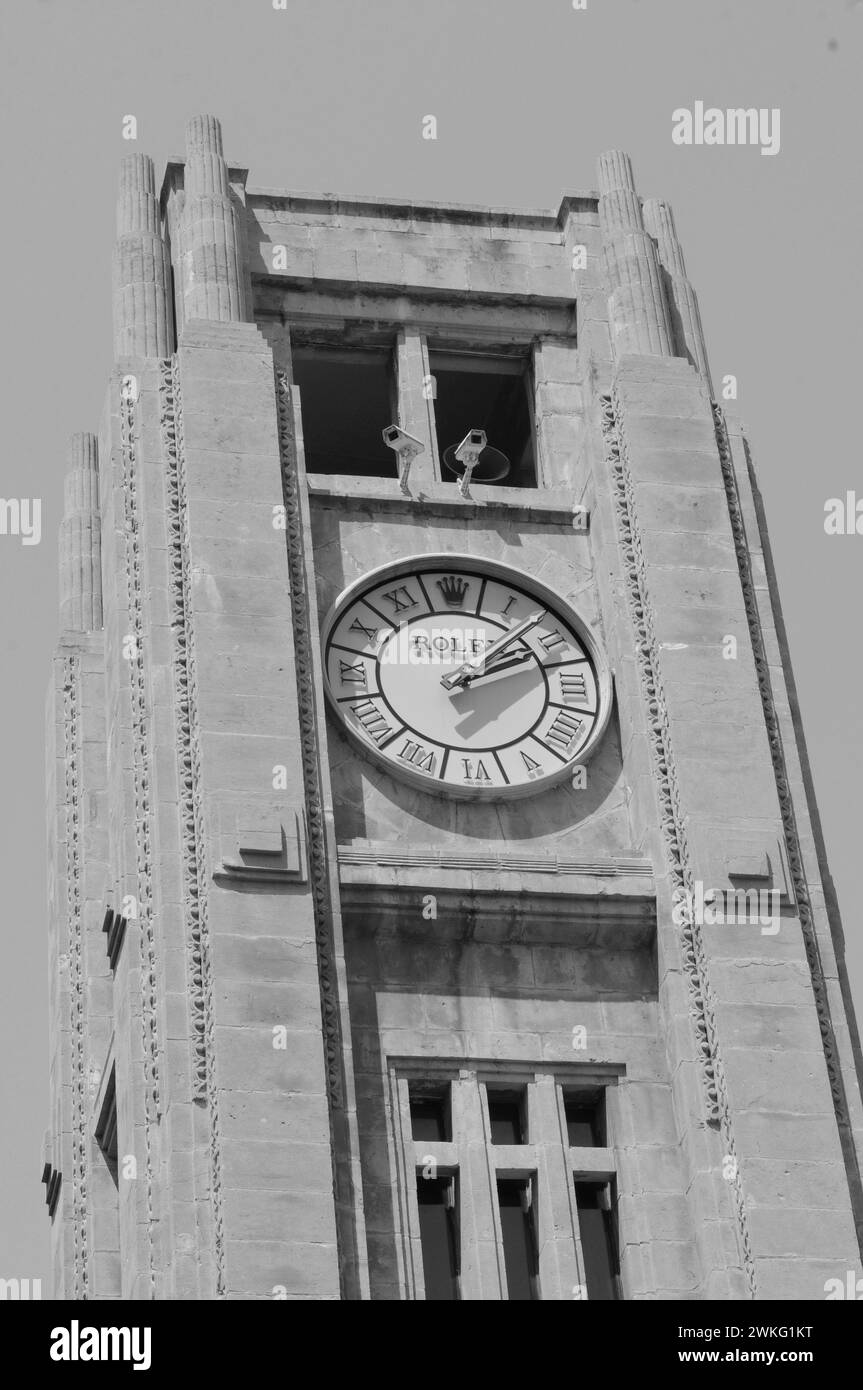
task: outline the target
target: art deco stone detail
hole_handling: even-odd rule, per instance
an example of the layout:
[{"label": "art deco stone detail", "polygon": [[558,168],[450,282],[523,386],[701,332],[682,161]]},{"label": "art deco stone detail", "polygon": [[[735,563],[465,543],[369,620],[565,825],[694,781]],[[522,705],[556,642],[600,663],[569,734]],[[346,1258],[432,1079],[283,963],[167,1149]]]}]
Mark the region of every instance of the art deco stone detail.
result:
[{"label": "art deco stone detail", "polygon": [[[602,425],[607,461],[610,467],[629,604],[636,640],[636,651],[652,747],[662,829],[668,857],[673,898],[694,901],[695,881],[686,837],[685,817],[677,781],[666,702],[662,686],[642,544],[637,518],[619,396],[615,386],[611,395],[601,395]],[[731,1116],[701,932],[691,913],[680,929],[683,962],[691,1003],[691,1014],[700,1058],[708,1122],[721,1132],[725,1155],[732,1160],[734,1177],[730,1180],[746,1278],[752,1298],[757,1296],[757,1284],[744,1195],[738,1169]]]},{"label": "art deco stone detail", "polygon": [[80,1300],[88,1298],[88,1239],[87,1182],[88,1118],[85,1043],[85,990],[81,877],[81,842],[79,769],[80,747],[79,709],[80,691],[80,657],[72,656],[65,659],[63,696],[66,824],[65,828],[66,876],[66,912],[68,936],[71,1050],[72,1056],[72,1208],[74,1297]]},{"label": "art deco stone detail", "polygon": [[115,357],[161,357],[169,351],[173,327],[170,260],[161,229],[161,217],[156,192],[153,160],[145,154],[131,154],[122,159],[116,217],[117,238],[113,258],[113,304]]},{"label": "art deco stone detail", "polygon": [[174,698],[179,779],[187,969],[193,1062],[193,1100],[208,1105],[211,1196],[213,1214],[217,1296],[225,1294],[221,1140],[215,1069],[213,990],[208,921],[208,874],[202,804],[194,631],[191,594],[191,565],[188,541],[188,516],[180,375],[177,359],[160,361],[160,420],[167,471],[168,528],[173,651]]},{"label": "art deco stone detail", "polygon": [[161,1113],[156,949],[153,916],[152,873],[153,860],[150,773],[150,740],[149,707],[145,669],[145,637],[143,613],[141,544],[138,492],[136,402],[123,394],[120,409],[126,540],[125,550],[128,605],[133,639],[126,653],[129,667],[132,716],[137,898],[142,995],[141,1006],[145,1084],[145,1122],[144,1126],[149,1274],[151,1287],[155,1295],[155,1219],[154,1198],[155,1176],[154,1133]]},{"label": "art deco stone detail", "polygon": [[[758,601],[725,418],[720,405],[713,403],[714,423],[751,643],[779,801],[790,874],[799,917],[838,1131],[849,1176],[859,1190],[861,1179],[858,1167],[848,1104],[837,1049],[824,970],[819,949],[812,902],[804,866],[780,724],[771,682],[769,663],[758,606]],[[863,1240],[863,1231],[858,1224],[858,1236]]]},{"label": "art deco stone detail", "polygon": [[313,666],[313,637],[309,618],[306,573],[292,425],[290,420],[291,390],[286,373],[276,371],[276,392],[292,616],[294,633],[302,759],[309,841],[309,867],[313,898],[327,1069],[328,1092],[331,1106],[341,1108],[344,1102],[341,1063],[342,1044],[331,932],[332,909],[326,848],[325,822],[317,764],[318,752],[317,718]]}]

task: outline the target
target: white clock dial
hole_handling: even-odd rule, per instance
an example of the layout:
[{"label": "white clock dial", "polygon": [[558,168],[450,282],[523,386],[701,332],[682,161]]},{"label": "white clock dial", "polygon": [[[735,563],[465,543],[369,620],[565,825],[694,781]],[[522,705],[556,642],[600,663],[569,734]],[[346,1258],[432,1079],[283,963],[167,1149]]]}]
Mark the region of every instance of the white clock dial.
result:
[{"label": "white clock dial", "polygon": [[350,586],[339,598],[323,628],[326,693],[334,713],[351,738],[393,774],[416,785],[450,796],[497,799],[528,794],[566,778],[589,757],[603,734],[611,709],[611,678],[597,642],[576,611],[544,585],[507,566],[462,555],[415,556],[377,569]]}]

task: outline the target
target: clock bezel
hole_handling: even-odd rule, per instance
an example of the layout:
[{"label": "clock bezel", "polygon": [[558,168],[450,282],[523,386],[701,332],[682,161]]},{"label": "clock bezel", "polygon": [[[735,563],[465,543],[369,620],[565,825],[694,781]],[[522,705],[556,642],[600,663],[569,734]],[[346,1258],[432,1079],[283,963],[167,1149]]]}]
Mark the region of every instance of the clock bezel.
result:
[{"label": "clock bezel", "polygon": [[[341,732],[380,771],[384,771],[397,781],[444,799],[499,802],[540,795],[571,779],[574,768],[587,763],[594,754],[606,731],[613,707],[613,677],[603,649],[586,619],[552,588],[515,565],[461,552],[434,552],[403,557],[368,570],[342,590],[329,609],[321,627],[321,666],[325,697]],[[330,637],[345,610],[364,593],[382,583],[439,566],[457,573],[461,569],[485,575],[498,581],[510,581],[564,619],[582,643],[592,664],[597,686],[598,715],[587,741],[574,760],[534,781],[512,786],[485,788],[443,782],[408,767],[399,767],[350,725],[329,682],[327,654]]]}]

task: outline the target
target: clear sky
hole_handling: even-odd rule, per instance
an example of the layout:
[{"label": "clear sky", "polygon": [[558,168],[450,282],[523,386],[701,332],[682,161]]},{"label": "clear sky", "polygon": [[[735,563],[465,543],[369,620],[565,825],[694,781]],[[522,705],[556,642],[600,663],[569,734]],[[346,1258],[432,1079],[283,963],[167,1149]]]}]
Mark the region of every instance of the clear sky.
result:
[{"label": "clear sky", "polygon": [[[853,906],[860,856],[859,786],[863,767],[860,596],[863,536],[826,536],[823,505],[863,485],[852,407],[860,400],[863,215],[860,148],[863,3],[845,0],[589,0],[583,12],[565,0],[293,0],[280,12],[269,0],[5,0],[0,13],[0,109],[5,133],[2,154],[3,371],[0,497],[42,499],[42,540],[37,546],[0,534],[0,807],[0,874],[5,908],[0,936],[0,1277],[47,1277],[47,1221],[39,1170],[40,1139],[47,1122],[47,978],[43,705],[58,612],[56,547],[67,436],[97,428],[111,355],[111,248],[118,163],[131,149],[150,153],[158,165],[182,150],[185,122],[200,111],[221,117],[228,160],[250,166],[249,186],[556,209],[563,194],[596,188],[595,156],[613,146],[632,154],[640,193],[670,199],[701,306],[714,378],[734,373],[765,501],[826,840],[848,937],[848,957],[859,1014],[863,1009],[863,939]],[[678,146],[672,140],[672,111],[700,100],[717,107],[781,108],[781,149],[773,158],[755,148]],[[137,116],[138,143],[122,140],[123,116]],[[422,140],[422,118],[436,116],[438,140]]]}]

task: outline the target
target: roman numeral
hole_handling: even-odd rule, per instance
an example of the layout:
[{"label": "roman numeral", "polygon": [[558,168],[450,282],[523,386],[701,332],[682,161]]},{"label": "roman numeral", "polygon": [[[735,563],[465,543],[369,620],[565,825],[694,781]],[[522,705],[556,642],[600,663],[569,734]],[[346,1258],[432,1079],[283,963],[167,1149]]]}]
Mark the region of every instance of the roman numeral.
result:
[{"label": "roman numeral", "polygon": [[465,781],[473,782],[476,781],[480,782],[491,783],[491,779],[482,761],[478,760],[475,771],[471,759],[463,758],[462,760],[465,771],[464,776]]},{"label": "roman numeral", "polygon": [[433,751],[427,750],[421,745],[407,738],[402,748],[398,751],[397,756],[403,761],[410,764],[418,770],[434,775],[436,770],[436,757]]},{"label": "roman numeral", "polygon": [[357,631],[362,632],[367,640],[373,643],[376,636],[376,628],[369,629],[362,624],[359,619],[355,619],[350,626],[349,631]]},{"label": "roman numeral", "polygon": [[586,682],[585,676],[580,673],[567,673],[560,676],[562,695],[564,702],[586,701],[587,697]]},{"label": "roman numeral", "polygon": [[386,741],[387,737],[393,733],[392,728],[388,724],[373,701],[368,699],[349,706],[359,720],[370,737],[380,746]]},{"label": "roman numeral", "polygon": [[544,737],[544,741],[550,745],[553,744],[565,751],[570,745],[583,727],[583,721],[566,710],[560,710]]},{"label": "roman numeral", "polygon": [[502,611],[502,616],[507,617],[510,607],[517,602],[517,598],[515,596],[511,596],[506,606]]},{"label": "roman numeral", "polygon": [[387,593],[382,594],[382,597],[391,603],[396,613],[417,605],[419,600],[411,596],[406,586],[400,586],[395,589]]},{"label": "roman numeral", "polygon": [[530,774],[536,771],[541,771],[541,764],[530,757],[522,750],[520,750],[520,755],[523,761],[526,771]]},{"label": "roman numeral", "polygon": [[352,663],[339,658],[341,684],[357,684],[366,687],[366,670],[362,659]]},{"label": "roman numeral", "polygon": [[546,653],[563,643],[564,639],[561,633],[556,630],[549,634],[539,635],[539,641]]}]

